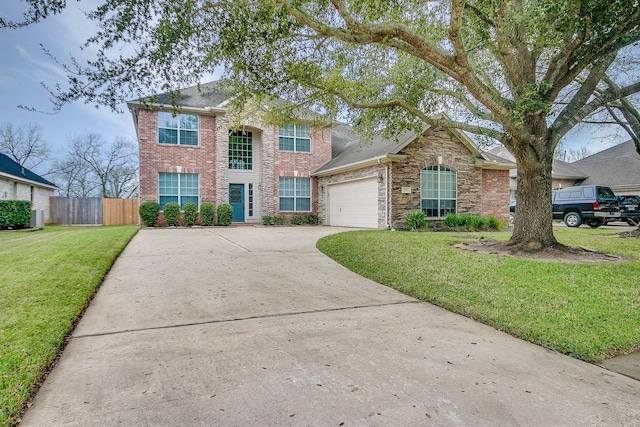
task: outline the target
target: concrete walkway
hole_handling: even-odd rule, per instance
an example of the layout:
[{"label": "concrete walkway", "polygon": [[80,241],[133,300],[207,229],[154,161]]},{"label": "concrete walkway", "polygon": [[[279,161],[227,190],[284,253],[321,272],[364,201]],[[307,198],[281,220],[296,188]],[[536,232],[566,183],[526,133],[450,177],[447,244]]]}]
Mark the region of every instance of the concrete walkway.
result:
[{"label": "concrete walkway", "polygon": [[487,426],[591,426],[640,426],[640,382],[524,342],[471,320],[408,297],[352,273],[315,250],[317,238],[343,230],[326,227],[273,228],[235,227],[229,228],[141,230],[119,258],[75,332],[60,361],[45,382],[23,420],[22,426],[262,426],[285,425],[320,426]]}]

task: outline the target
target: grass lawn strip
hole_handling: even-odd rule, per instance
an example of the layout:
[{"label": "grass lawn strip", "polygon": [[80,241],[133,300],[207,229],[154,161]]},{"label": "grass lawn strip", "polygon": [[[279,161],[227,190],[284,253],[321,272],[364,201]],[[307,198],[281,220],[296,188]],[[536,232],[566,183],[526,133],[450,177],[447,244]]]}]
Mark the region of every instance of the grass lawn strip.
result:
[{"label": "grass lawn strip", "polygon": [[64,339],[70,332],[114,261],[137,231],[137,226],[119,226],[115,227],[47,227],[43,230],[31,232],[0,232],[0,348],[0,426],[9,426],[17,424],[19,412],[44,373],[56,357]]},{"label": "grass lawn strip", "polygon": [[456,249],[451,245],[481,235],[498,240],[508,240],[510,233],[418,233],[383,231],[356,231],[327,236],[318,242],[318,248],[333,259],[361,275],[415,297],[477,320],[521,338],[589,362],[596,362],[615,355],[631,353],[640,347],[640,239],[615,237],[608,230],[575,229],[556,229],[557,240],[566,245],[579,246],[622,256],[629,261],[602,263],[565,263],[522,259],[497,255],[482,254]]}]

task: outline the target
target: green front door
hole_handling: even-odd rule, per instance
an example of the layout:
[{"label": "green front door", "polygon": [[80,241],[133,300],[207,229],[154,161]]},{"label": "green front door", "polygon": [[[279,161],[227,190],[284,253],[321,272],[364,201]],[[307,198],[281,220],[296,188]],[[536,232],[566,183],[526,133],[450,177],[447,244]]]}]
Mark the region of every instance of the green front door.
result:
[{"label": "green front door", "polygon": [[232,207],[233,211],[233,222],[245,222],[244,197],[244,184],[229,184],[229,202]]}]

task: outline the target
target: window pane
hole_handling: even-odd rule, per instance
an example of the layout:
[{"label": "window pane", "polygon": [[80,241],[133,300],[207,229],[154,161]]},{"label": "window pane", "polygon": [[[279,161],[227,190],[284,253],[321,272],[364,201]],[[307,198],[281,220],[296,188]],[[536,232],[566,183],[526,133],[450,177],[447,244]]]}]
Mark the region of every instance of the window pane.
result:
[{"label": "window pane", "polygon": [[168,203],[173,202],[178,202],[178,196],[160,196],[159,199],[160,210],[163,210],[165,205]]},{"label": "window pane", "polygon": [[186,204],[189,203],[195,203],[197,207],[198,203],[198,197],[196,196],[182,196],[180,202],[181,210],[184,210]]},{"label": "window pane", "polygon": [[310,179],[308,178],[297,178],[296,183],[296,196],[299,197],[310,197],[311,193],[310,183]]},{"label": "window pane", "polygon": [[296,150],[294,151],[303,152],[309,152],[311,151],[310,144],[310,139],[297,139],[296,142]]},{"label": "window pane", "polygon": [[299,198],[297,199],[296,200],[296,211],[310,211],[311,209],[311,202],[310,198]]},{"label": "window pane", "polygon": [[173,116],[172,113],[166,112],[158,112],[158,127],[161,128],[178,129],[178,116]]},{"label": "window pane", "polygon": [[178,142],[178,131],[176,130],[171,129],[159,128],[159,138],[158,142],[164,144],[177,144]]},{"label": "window pane", "polygon": [[292,198],[280,197],[279,210],[282,211],[293,211],[294,209],[294,198]]},{"label": "window pane", "polygon": [[159,195],[173,195],[178,196],[178,174],[168,173],[159,173]]},{"label": "window pane", "polygon": [[180,129],[187,130],[192,130],[197,131],[198,129],[198,117],[195,115],[189,115],[181,114],[183,115],[179,115]]},{"label": "window pane", "polygon": [[310,138],[310,125],[308,124],[299,124],[297,125],[296,126],[296,137],[301,138]]},{"label": "window pane", "polygon": [[279,140],[279,148],[280,150],[289,151],[293,151],[294,149],[294,138],[287,137],[283,137],[281,136]]},{"label": "window pane", "polygon": [[180,144],[183,145],[188,145],[197,146],[198,144],[198,132],[196,131],[182,130],[180,132]]},{"label": "window pane", "polygon": [[180,196],[198,196],[198,174],[180,174]]},{"label": "window pane", "polygon": [[293,124],[289,123],[288,123],[279,128],[279,135],[281,136],[290,137],[294,137],[295,135],[295,128]]},{"label": "window pane", "polygon": [[294,178],[284,177],[279,177],[279,193],[280,197],[291,197],[295,196]]}]

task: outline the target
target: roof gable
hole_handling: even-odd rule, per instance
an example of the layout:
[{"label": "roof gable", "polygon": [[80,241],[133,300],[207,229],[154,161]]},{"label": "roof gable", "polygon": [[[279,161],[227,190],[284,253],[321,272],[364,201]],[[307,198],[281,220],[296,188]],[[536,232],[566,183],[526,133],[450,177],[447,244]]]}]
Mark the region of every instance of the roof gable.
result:
[{"label": "roof gable", "polygon": [[630,140],[587,157],[572,164],[585,173],[588,177],[582,184],[598,184],[612,186],[621,186],[640,183],[640,154],[637,153],[634,141]]},{"label": "roof gable", "polygon": [[55,184],[36,174],[3,154],[0,154],[0,173],[6,175],[13,177],[19,180],[30,181],[45,186],[57,188]]},{"label": "roof gable", "polygon": [[[313,173],[319,173],[362,165],[377,159],[381,159],[388,156],[399,155],[406,146],[418,139],[421,135],[412,131],[406,131],[393,138],[385,138],[379,135],[374,136],[371,141],[366,141],[349,126],[345,124],[340,124],[332,129],[332,139],[339,150],[332,160]],[[448,129],[451,134],[469,150],[471,154],[477,156],[479,167],[502,167],[509,168],[509,164],[515,164],[507,159],[481,152],[474,142],[462,132],[455,129]],[[432,126],[426,126],[422,134],[423,136]]]}]

